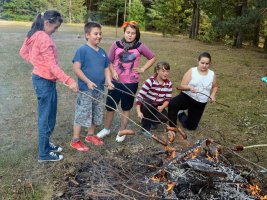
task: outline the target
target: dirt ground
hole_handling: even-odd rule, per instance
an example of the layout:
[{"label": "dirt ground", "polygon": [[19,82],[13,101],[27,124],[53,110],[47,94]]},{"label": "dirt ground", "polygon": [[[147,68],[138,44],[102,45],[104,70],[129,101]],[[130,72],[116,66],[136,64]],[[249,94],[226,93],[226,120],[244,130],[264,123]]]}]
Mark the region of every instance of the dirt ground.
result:
[{"label": "dirt ground", "polygon": [[[80,165],[89,160],[91,154],[95,152],[105,154],[110,151],[120,149],[131,152],[134,148],[146,148],[159,145],[140,135],[127,138],[125,142],[121,144],[114,142],[119,123],[119,115],[115,117],[112,127],[112,134],[105,139],[105,145],[100,148],[92,147],[92,151],[88,153],[81,153],[73,150],[68,146],[72,135],[72,126],[76,94],[72,93],[63,84],[57,83],[59,101],[58,105],[57,124],[52,139],[64,148],[64,161],[56,163],[42,164],[37,164],[37,120],[36,99],[31,83],[31,74],[32,66],[22,60],[18,53],[30,25],[26,23],[7,23],[0,20],[0,95],[0,123],[1,127],[0,154],[0,193],[1,199],[49,199],[57,193],[65,174],[78,170]],[[141,39],[156,53],[158,61],[163,60],[168,61],[171,66],[170,78],[176,87],[179,84],[183,75],[188,68],[196,65],[198,54],[203,51],[209,51],[212,56],[212,67],[218,75],[219,87],[217,100],[230,106],[230,109],[216,104],[208,104],[198,129],[194,131],[186,131],[191,142],[204,138],[212,138],[226,147],[232,147],[237,144],[246,145],[267,144],[267,84],[261,81],[260,78],[267,75],[267,55],[263,53],[261,49],[252,49],[248,47],[241,49],[236,49],[220,44],[204,44],[198,41],[188,39],[184,36],[168,37],[164,38],[154,33],[142,33]],[[54,36],[55,41],[58,47],[60,63],[62,67],[66,72],[74,77],[71,67],[71,60],[77,48],[85,42],[83,37],[81,25],[63,25]],[[267,147],[246,149],[239,154],[257,165],[252,165],[245,160],[241,163],[259,171],[258,165],[267,168]],[[103,27],[103,38],[101,46],[108,51],[111,44],[116,38],[116,30],[111,27]],[[260,173],[263,183],[263,190],[266,191],[267,173]],[[152,74],[154,69],[150,69],[141,76],[143,81]],[[138,127],[130,122],[128,128],[138,131]],[[135,111],[133,110],[132,119],[137,122]],[[121,38],[121,30],[118,30],[117,38]],[[179,93],[175,90],[173,96]],[[83,130],[83,136],[87,133]]]}]

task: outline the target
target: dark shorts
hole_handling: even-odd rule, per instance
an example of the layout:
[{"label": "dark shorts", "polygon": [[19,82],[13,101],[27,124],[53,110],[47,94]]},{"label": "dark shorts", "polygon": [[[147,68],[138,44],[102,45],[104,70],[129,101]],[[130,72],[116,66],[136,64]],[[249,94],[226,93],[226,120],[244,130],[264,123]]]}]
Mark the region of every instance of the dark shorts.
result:
[{"label": "dark shorts", "polygon": [[114,111],[114,109],[117,109],[116,105],[119,105],[117,104],[121,103],[121,108],[123,111],[127,111],[131,109],[133,106],[136,92],[137,92],[138,87],[138,83],[122,84],[123,83],[111,82],[114,84],[115,88],[114,90],[109,90],[108,93],[109,97],[108,95],[106,101],[107,106],[106,107],[107,111]]}]

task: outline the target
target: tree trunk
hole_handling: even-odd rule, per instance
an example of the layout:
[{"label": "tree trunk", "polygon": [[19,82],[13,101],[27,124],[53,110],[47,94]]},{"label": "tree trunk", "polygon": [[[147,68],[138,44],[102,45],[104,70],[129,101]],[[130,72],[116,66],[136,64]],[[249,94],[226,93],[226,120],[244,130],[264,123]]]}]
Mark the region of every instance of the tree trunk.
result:
[{"label": "tree trunk", "polygon": [[196,38],[198,35],[199,28],[200,12],[199,6],[197,0],[195,0],[192,2],[193,6],[192,19],[190,31],[189,38],[193,39],[197,39]]},{"label": "tree trunk", "polygon": [[[234,35],[234,41],[233,46],[237,47],[238,48],[242,48],[243,38],[243,32],[242,27],[238,27],[235,34]],[[244,15],[247,9],[247,5],[248,1],[247,3],[248,0],[243,0],[242,4],[239,8],[240,14],[237,16],[241,16],[240,17]]]},{"label": "tree trunk", "polygon": [[253,45],[254,47],[258,47],[259,43],[260,25],[261,27],[261,19],[257,19],[255,23],[253,38]]},{"label": "tree trunk", "polygon": [[263,49],[264,47],[264,52],[266,52],[267,54],[267,34],[264,39],[265,39]]}]

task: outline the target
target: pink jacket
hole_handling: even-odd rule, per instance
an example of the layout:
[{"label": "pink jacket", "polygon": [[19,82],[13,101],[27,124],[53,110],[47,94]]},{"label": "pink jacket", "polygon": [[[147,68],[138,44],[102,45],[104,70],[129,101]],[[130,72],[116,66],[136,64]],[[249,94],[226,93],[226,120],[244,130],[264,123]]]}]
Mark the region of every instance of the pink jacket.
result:
[{"label": "pink jacket", "polygon": [[24,42],[19,52],[22,58],[28,62],[30,62],[33,66],[34,67],[32,73],[48,80],[54,81],[59,80],[64,83],[68,85],[74,82],[74,81],[70,76],[66,75],[59,65],[58,62],[58,55],[56,46],[52,39],[48,34],[43,31],[37,31],[29,38],[27,37]]}]

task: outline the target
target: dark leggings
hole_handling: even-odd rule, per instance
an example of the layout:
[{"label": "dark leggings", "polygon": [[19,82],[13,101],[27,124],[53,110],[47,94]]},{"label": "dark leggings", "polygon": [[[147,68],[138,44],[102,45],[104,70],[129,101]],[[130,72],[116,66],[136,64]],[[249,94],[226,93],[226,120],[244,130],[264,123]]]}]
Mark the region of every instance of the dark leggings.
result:
[{"label": "dark leggings", "polygon": [[173,98],[170,102],[168,106],[168,110],[169,124],[171,127],[175,127],[177,124],[177,115],[179,110],[188,110],[188,116],[183,115],[181,122],[184,128],[188,129],[189,130],[195,130],[197,127],[204,111],[205,107],[207,103],[201,103],[193,99],[184,93],[182,91],[180,94]]},{"label": "dark leggings", "polygon": [[[168,121],[167,114],[168,116],[167,110],[165,109],[160,113],[157,109],[158,106],[161,106],[159,105],[154,105],[150,103],[148,102],[150,101],[146,101],[146,103],[142,102],[141,108],[141,112],[143,113],[144,118],[148,118],[146,119],[142,119],[142,127],[147,130],[150,131],[151,127],[151,124],[158,124],[162,122],[165,123]],[[153,122],[156,121],[158,122]]]}]

